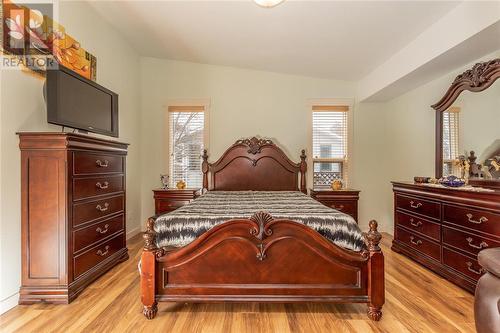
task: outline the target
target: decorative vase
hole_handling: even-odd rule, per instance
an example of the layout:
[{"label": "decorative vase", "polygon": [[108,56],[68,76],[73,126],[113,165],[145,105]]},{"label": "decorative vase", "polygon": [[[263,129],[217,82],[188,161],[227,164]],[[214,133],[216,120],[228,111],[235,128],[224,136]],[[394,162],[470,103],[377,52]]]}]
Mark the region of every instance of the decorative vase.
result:
[{"label": "decorative vase", "polygon": [[342,189],[342,185],[343,186],[342,180],[338,179],[334,179],[336,180],[333,180],[331,184],[331,188],[334,190],[338,190]]},{"label": "decorative vase", "polygon": [[176,183],[176,187],[179,189],[185,189],[186,187],[186,182],[183,180],[181,180]]}]

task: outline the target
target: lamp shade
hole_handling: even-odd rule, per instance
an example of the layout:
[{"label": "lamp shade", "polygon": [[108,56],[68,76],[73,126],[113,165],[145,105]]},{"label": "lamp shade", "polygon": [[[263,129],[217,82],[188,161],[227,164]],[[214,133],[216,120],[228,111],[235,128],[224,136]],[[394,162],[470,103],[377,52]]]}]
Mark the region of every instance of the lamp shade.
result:
[{"label": "lamp shade", "polygon": [[260,6],[265,8],[269,8],[274,7],[283,2],[285,0],[254,0],[255,3]]}]

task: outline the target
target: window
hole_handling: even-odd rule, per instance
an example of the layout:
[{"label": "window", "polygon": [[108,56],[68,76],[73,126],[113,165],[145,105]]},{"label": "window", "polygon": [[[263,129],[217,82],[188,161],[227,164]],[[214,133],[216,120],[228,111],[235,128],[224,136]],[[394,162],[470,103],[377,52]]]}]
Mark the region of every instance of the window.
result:
[{"label": "window", "polygon": [[348,116],[349,106],[342,106],[317,105],[312,107],[312,115],[313,119],[312,126],[313,176],[313,186],[317,188],[320,187],[329,187],[334,179],[342,179],[345,185],[347,182],[347,167],[348,145]]},{"label": "window", "polygon": [[200,188],[202,185],[202,172],[201,170],[202,160],[201,156],[204,148],[205,126],[205,106],[168,106],[169,138],[169,170],[171,186],[174,186],[179,180],[184,180],[189,188]]},{"label": "window", "polygon": [[459,144],[459,122],[460,108],[456,107],[452,107],[447,110],[443,112],[443,176],[453,175],[457,175],[458,171],[458,167],[454,165],[453,161],[458,158]]}]

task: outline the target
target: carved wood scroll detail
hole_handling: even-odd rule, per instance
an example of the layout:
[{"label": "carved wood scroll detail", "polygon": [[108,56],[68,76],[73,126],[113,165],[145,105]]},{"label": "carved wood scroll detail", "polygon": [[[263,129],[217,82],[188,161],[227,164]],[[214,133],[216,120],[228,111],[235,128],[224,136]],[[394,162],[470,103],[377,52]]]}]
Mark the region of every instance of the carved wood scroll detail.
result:
[{"label": "carved wood scroll detail", "polygon": [[265,250],[266,250],[265,244],[261,241],[265,238],[272,235],[272,230],[269,228],[267,228],[268,223],[274,220],[272,216],[268,213],[261,211],[254,214],[250,219],[251,220],[257,223],[258,228],[253,226],[250,230],[250,234],[256,237],[260,242],[257,246],[258,251],[256,257],[260,262],[266,258]]},{"label": "carved wood scroll detail", "polygon": [[491,69],[497,66],[500,66],[500,59],[495,59],[490,61],[478,63],[473,66],[473,68],[468,70],[461,74],[457,76],[453,82],[455,84],[464,82],[468,82],[471,87],[478,87],[485,83],[489,80],[488,74]]},{"label": "carved wood scroll detail", "polygon": [[254,155],[261,152],[262,147],[265,145],[272,145],[274,144],[272,140],[268,139],[263,139],[255,137],[251,137],[253,138],[237,140],[235,144],[243,144],[249,147],[248,152],[249,153],[254,154]]},{"label": "carved wood scroll detail", "polygon": [[458,97],[462,91],[469,90],[469,91],[478,92],[485,90],[495,82],[500,76],[500,57],[489,61],[477,63],[470,69],[464,72],[456,77],[446,93],[441,99],[441,100],[432,106],[437,112],[442,112],[449,108]]},{"label": "carved wood scroll detail", "polygon": [[262,240],[267,236],[273,235],[272,234],[272,230],[266,228],[266,225],[270,222],[274,220],[272,216],[269,213],[261,211],[256,213],[249,219],[257,223],[258,227],[258,229],[254,227],[250,229],[250,233],[257,238],[257,239]]}]

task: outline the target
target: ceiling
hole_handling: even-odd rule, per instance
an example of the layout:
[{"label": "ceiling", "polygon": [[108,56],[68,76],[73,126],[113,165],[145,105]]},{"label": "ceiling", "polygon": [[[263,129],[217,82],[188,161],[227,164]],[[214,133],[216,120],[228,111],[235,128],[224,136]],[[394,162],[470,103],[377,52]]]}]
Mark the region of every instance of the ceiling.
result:
[{"label": "ceiling", "polygon": [[92,6],[130,42],[140,55],[210,64],[239,67],[317,77],[354,81],[359,80],[385,61],[456,6],[460,2],[442,1],[396,1],[392,2],[372,1],[288,1],[272,9],[265,9],[257,6],[250,0],[236,1],[107,1],[91,2]]}]

